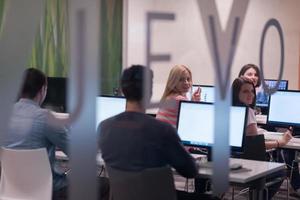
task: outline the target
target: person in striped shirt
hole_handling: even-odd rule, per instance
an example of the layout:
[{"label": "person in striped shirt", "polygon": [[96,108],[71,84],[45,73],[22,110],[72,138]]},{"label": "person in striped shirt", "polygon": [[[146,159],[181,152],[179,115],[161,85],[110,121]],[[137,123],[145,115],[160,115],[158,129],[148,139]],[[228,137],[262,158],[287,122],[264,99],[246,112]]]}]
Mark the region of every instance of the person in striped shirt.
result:
[{"label": "person in striped shirt", "polygon": [[[190,70],[187,66],[183,65],[175,65],[171,70],[169,75],[165,89],[163,95],[161,99],[161,104],[158,112],[156,118],[161,121],[171,124],[175,129],[177,125],[177,121],[179,102],[182,100],[189,100],[187,94],[190,90],[192,86],[192,74]],[[193,94],[191,100],[196,101],[200,101],[200,91],[201,93],[200,86]]]}]

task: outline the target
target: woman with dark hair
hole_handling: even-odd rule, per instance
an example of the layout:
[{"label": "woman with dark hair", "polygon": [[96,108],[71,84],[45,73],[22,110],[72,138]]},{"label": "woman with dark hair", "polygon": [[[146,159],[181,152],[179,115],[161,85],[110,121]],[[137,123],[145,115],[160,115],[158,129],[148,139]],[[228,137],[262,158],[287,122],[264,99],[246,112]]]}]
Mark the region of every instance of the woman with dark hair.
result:
[{"label": "woman with dark hair", "polygon": [[250,79],[253,83],[256,89],[257,88],[261,85],[261,80],[260,71],[258,67],[256,65],[252,64],[247,64],[243,66],[240,71],[238,77],[244,76]]},{"label": "woman with dark hair", "polygon": [[[268,101],[268,97],[263,91],[262,87],[260,87],[261,85],[262,80],[260,75],[260,71],[258,67],[256,65],[252,64],[245,64],[241,69],[238,76],[240,76],[238,77],[244,76],[250,79],[254,85],[256,90],[256,102],[266,102]],[[255,108],[256,114],[262,113],[261,112],[261,108]]]},{"label": "woman with dark hair", "polygon": [[[68,150],[67,148],[69,139],[68,128],[58,123],[52,123],[56,121],[61,121],[50,110],[41,108],[41,106],[47,94],[47,76],[39,70],[34,68],[29,68],[24,71],[22,87],[21,88],[18,101],[14,104],[9,124],[8,133],[3,142],[3,146],[7,148],[18,149],[29,149],[46,148],[47,150],[52,171],[53,181],[53,193],[52,198],[53,200],[62,199],[67,199],[68,180],[66,174],[57,164],[55,156],[55,150],[58,148],[68,155]],[[99,178],[101,195],[102,199],[108,199],[109,195],[109,184],[107,178]]]},{"label": "woman with dark hair", "polygon": [[[248,107],[248,118],[246,131],[246,135],[257,135],[258,133],[257,128],[257,124],[254,111],[253,109],[255,106],[256,95],[255,94],[255,88],[252,80],[243,76],[242,76],[238,78],[237,78],[233,81],[232,88],[232,104],[233,106],[244,105]],[[266,147],[267,149],[276,148],[286,145],[292,137],[291,132],[290,130],[287,130],[283,135],[281,139],[274,141],[266,141]]]},{"label": "woman with dark hair", "polygon": [[[245,64],[241,69],[239,73],[239,77],[244,76],[250,79],[254,85],[256,89],[256,95],[257,95],[255,99],[254,102],[265,102],[268,97],[263,91],[261,87],[261,81],[262,81],[259,68],[257,66],[253,64]],[[290,181],[290,183],[292,187],[298,196],[300,196],[300,179],[298,163],[295,164],[293,169],[291,169],[292,164],[295,157],[295,151],[291,149],[285,149],[283,152],[286,164],[287,163],[288,170],[292,170],[292,178]],[[261,112],[259,108],[254,108],[256,109],[256,113],[260,113]],[[252,105],[252,110],[254,107],[252,103]],[[256,101],[256,98],[257,98],[258,101]]]},{"label": "woman with dark hair", "polygon": [[[253,81],[246,77],[242,76],[237,78],[233,81],[232,88],[232,106],[239,106],[243,105],[248,107],[248,115],[246,131],[246,136],[253,136],[258,135],[256,118],[255,117],[254,110],[256,97],[255,92],[255,87]],[[290,130],[287,130],[279,140],[271,141],[265,141],[266,149],[277,148],[286,145],[292,137]],[[268,188],[269,192],[268,199],[271,199],[275,195],[283,181],[281,181],[273,185]],[[284,177],[286,173],[280,172],[269,175],[267,178],[267,181],[279,177]]]}]

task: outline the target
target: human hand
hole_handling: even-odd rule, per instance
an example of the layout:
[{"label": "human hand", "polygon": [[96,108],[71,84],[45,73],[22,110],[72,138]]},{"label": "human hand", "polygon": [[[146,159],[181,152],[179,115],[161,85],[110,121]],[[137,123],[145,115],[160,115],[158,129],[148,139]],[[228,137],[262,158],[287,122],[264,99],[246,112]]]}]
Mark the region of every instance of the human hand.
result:
[{"label": "human hand", "polygon": [[199,86],[198,89],[193,93],[192,98],[193,101],[200,101],[201,88]]},{"label": "human hand", "polygon": [[290,129],[288,129],[283,135],[281,139],[278,141],[279,145],[280,146],[284,146],[285,145],[293,138],[292,133]]}]

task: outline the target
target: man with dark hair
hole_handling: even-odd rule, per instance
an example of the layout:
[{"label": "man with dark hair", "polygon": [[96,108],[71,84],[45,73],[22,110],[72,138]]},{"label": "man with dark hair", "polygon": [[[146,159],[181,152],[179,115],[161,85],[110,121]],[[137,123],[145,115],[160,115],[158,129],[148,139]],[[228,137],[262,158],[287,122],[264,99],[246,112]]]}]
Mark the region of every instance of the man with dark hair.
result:
[{"label": "man with dark hair", "polygon": [[111,167],[126,170],[142,170],[148,168],[161,167],[167,165],[172,165],[181,174],[186,177],[193,177],[198,173],[193,159],[188,154],[180,143],[180,140],[175,130],[170,126],[164,123],[159,122],[154,118],[145,114],[145,107],[143,107],[143,77],[147,69],[148,73],[152,73],[149,69],[138,65],[136,65],[129,68],[124,71],[121,80],[121,87],[127,101],[126,107],[126,111],[104,121],[100,125],[100,147],[105,163]]},{"label": "man with dark hair", "polygon": [[145,81],[144,76],[148,75],[150,78],[147,84],[149,85],[149,89],[152,93],[152,84],[153,72],[147,68],[144,67],[140,65],[133,65],[130,69],[124,70],[123,75],[121,81],[121,85],[122,91],[127,100],[139,101],[142,102],[144,93],[144,85]]},{"label": "man with dark hair", "polygon": [[[47,88],[47,78],[42,72],[38,70],[33,68],[28,68],[30,69],[25,70],[24,75],[23,85],[21,89],[21,98],[25,98],[34,99],[38,94],[40,92],[43,92],[45,99]],[[43,98],[37,103],[41,104],[44,99]],[[41,90],[44,86],[44,90],[42,91]]]},{"label": "man with dark hair", "polygon": [[49,122],[56,117],[48,110],[40,107],[46,97],[47,91],[47,76],[37,69],[31,68],[25,70],[23,78],[23,84],[19,95],[19,99],[14,105],[7,135],[4,142],[4,146],[8,148],[19,149],[29,149],[46,148],[48,152],[50,162],[53,176],[53,191],[58,191],[66,187],[67,183],[65,174],[58,172],[55,166],[55,148],[59,147],[63,152],[67,153],[67,148],[68,138],[66,133],[68,129]]},{"label": "man with dark hair", "polygon": [[[46,148],[48,152],[53,178],[53,200],[67,199],[67,188],[68,184],[66,174],[55,165],[55,152],[56,146],[68,155],[67,149],[68,139],[67,129],[59,123],[55,123],[55,121],[59,121],[51,111],[40,107],[44,100],[47,93],[47,76],[37,69],[30,68],[25,70],[21,89],[18,102],[14,105],[8,132],[3,145],[8,148],[19,149],[29,149]],[[108,199],[109,191],[108,179],[100,177],[98,180],[101,199]]]},{"label": "man with dark hair", "polygon": [[[177,170],[178,173],[187,178],[194,178],[197,174],[197,168],[193,158],[189,155],[181,144],[180,139],[176,131],[171,125],[159,121],[152,117],[145,114],[144,99],[144,88],[148,89],[151,94],[152,87],[152,71],[145,67],[138,65],[133,66],[124,70],[121,80],[121,87],[127,101],[126,107],[126,111],[120,114],[103,121],[98,128],[100,136],[99,141],[99,145],[102,152],[102,156],[106,164],[110,167],[117,169],[128,171],[140,171],[149,168],[163,167],[169,165]],[[147,72],[150,78],[148,84],[144,87],[144,77]],[[181,199],[181,195],[177,198]],[[194,199],[189,197],[187,199]]]}]

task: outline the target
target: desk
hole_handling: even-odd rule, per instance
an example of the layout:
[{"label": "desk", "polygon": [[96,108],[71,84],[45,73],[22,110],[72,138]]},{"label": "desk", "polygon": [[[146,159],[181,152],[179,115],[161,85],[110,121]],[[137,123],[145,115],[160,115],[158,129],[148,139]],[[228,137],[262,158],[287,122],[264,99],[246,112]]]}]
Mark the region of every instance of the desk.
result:
[{"label": "desk", "polygon": [[[231,170],[229,176],[230,182],[235,183],[240,183],[244,184],[250,182],[267,175],[285,168],[285,164],[283,163],[270,162],[242,159],[230,158],[230,164],[239,163],[237,164],[242,164],[243,168],[242,170]],[[199,169],[199,173],[200,177],[206,178],[210,178],[212,174],[212,168],[207,167],[209,168],[203,168]]]},{"label": "desk", "polygon": [[[242,184],[251,187],[251,194],[250,198],[253,199],[263,199],[263,190],[264,189],[259,186],[257,186],[257,182],[262,179],[266,176],[271,174],[271,173],[279,171],[286,168],[284,163],[267,162],[242,159],[240,159],[230,158],[230,164],[239,163],[237,164],[242,164],[243,168],[244,169],[234,171],[230,171],[229,177],[229,181],[233,184],[238,184],[238,185]],[[212,175],[212,168],[200,168],[199,171],[199,177],[206,178],[210,178]]]},{"label": "desk", "polygon": [[[242,184],[247,186],[251,186],[252,189],[251,196],[252,199],[262,199],[263,193],[263,188],[256,186],[256,182],[268,175],[274,172],[281,170],[285,168],[285,163],[279,163],[259,161],[240,159],[230,158],[230,164],[238,163],[242,165],[243,169],[240,170],[230,171],[229,177],[229,181],[234,184]],[[204,167],[199,169],[199,177],[206,178],[211,178],[212,174],[212,168],[204,168]],[[57,159],[66,160],[69,158],[61,151],[56,151],[56,155]],[[102,158],[100,153],[98,153],[97,158],[97,164],[103,166],[104,162]],[[192,155],[195,157],[199,157],[199,155]]]},{"label": "desk", "polygon": [[[298,150],[300,150],[300,138],[292,138],[286,145],[281,147],[282,148]],[[265,131],[264,134],[266,140],[278,140],[282,137],[283,133],[277,132],[273,132]]]},{"label": "desk", "polygon": [[56,118],[61,119],[68,119],[70,115],[69,113],[60,113],[58,112],[50,111]]}]

